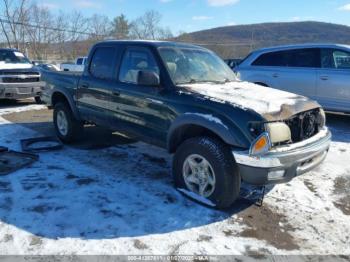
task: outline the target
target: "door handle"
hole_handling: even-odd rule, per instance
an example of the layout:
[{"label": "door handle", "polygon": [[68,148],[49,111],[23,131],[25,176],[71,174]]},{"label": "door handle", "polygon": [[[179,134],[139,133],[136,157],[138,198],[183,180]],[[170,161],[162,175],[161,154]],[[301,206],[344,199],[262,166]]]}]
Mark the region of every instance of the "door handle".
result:
[{"label": "door handle", "polygon": [[85,83],[81,85],[81,88],[85,89],[89,88],[89,84]]},{"label": "door handle", "polygon": [[115,96],[120,96],[120,92],[118,91],[112,91],[112,94]]},{"label": "door handle", "polygon": [[329,77],[327,76],[320,76],[320,79],[325,81],[329,80]]},{"label": "door handle", "polygon": [[275,73],[271,76],[275,78],[279,77],[279,74],[278,73]]}]

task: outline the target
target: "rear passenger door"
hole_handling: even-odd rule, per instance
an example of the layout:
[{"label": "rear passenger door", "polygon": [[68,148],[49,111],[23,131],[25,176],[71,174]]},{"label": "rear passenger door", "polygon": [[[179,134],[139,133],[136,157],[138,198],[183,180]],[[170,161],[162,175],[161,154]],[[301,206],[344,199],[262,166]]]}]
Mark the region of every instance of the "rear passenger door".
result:
[{"label": "rear passenger door", "polygon": [[85,119],[104,126],[109,126],[110,115],[109,106],[110,97],[113,85],[115,81],[115,71],[117,51],[115,47],[107,46],[97,46],[93,52],[89,66],[84,72],[78,84],[77,97],[77,105],[84,120]]},{"label": "rear passenger door", "polygon": [[305,48],[303,49],[287,50],[268,53],[261,56],[252,64],[255,66],[260,66],[264,70],[264,74],[271,80],[269,82],[271,87],[282,90],[310,97],[316,97],[316,80],[317,70],[320,66],[320,51],[316,48]]},{"label": "rear passenger door", "polygon": [[321,52],[321,60],[322,68],[318,69],[317,86],[317,99],[324,108],[331,111],[350,112],[350,52],[344,50],[338,49],[324,48]]}]

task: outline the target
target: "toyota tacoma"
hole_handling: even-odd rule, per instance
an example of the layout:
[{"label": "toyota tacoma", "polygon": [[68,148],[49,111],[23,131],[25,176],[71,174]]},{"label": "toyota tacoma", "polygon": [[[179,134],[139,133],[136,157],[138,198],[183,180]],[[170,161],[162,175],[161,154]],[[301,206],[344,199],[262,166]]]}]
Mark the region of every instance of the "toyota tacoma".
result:
[{"label": "toyota tacoma", "polygon": [[233,72],[219,57],[209,50],[189,44],[151,41],[107,41],[96,44],[91,50],[84,72],[80,76],[62,72],[43,72],[43,79],[46,83],[42,96],[43,100],[54,109],[54,124],[58,137],[68,144],[79,138],[85,123],[91,123],[118,131],[144,142],[165,148],[173,155],[173,175],[175,187],[188,195],[218,208],[227,208],[238,198],[242,181],[256,185],[276,184],[286,182],[315,168],[324,160],[330,147],[331,135],[325,124],[325,114],[319,104],[305,97],[245,82],[237,81]]}]

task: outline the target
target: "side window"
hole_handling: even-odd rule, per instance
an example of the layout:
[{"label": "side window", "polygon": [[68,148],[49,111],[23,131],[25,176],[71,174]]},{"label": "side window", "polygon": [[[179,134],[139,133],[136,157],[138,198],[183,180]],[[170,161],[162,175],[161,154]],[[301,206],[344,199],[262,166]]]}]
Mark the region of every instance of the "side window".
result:
[{"label": "side window", "polygon": [[341,69],[350,69],[350,55],[349,53],[344,51],[337,50],[333,52],[333,56],[336,67],[336,68]]},{"label": "side window", "polygon": [[304,48],[306,49],[301,49],[293,50],[289,51],[288,66],[291,67],[298,67],[315,68],[319,68],[320,66],[320,50],[316,48]]},{"label": "side window", "polygon": [[119,77],[119,81],[127,83],[137,84],[137,78],[139,71],[152,71],[159,74],[159,69],[154,57],[150,50],[146,48],[130,48],[124,54],[120,70]]},{"label": "side window", "polygon": [[350,69],[350,53],[342,50],[332,49],[323,49],[321,53],[322,59],[322,68],[335,69]]},{"label": "side window", "polygon": [[77,64],[78,65],[82,65],[83,63],[83,58],[78,58],[77,61],[76,65]]},{"label": "side window", "polygon": [[115,48],[111,47],[98,47],[95,51],[93,56],[92,59],[89,70],[92,76],[96,78],[109,80],[113,78],[114,70],[113,66],[116,52]]},{"label": "side window", "polygon": [[288,56],[288,52],[286,51],[279,51],[277,52],[272,52],[264,54],[259,57],[254,61],[252,65],[257,66],[286,66],[288,65],[287,61]]}]

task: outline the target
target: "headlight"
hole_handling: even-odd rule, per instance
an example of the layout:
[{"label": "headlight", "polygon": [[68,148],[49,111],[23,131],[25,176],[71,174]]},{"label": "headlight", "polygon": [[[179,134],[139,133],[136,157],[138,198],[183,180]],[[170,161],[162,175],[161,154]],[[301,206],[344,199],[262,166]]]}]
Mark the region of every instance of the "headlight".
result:
[{"label": "headlight", "polygon": [[269,123],[265,125],[266,129],[266,130],[269,134],[270,140],[272,144],[286,142],[291,141],[291,131],[288,125],[284,123],[280,122],[275,122],[277,123]]},{"label": "headlight", "polygon": [[250,155],[254,155],[256,156],[264,154],[268,152],[271,146],[269,135],[267,132],[265,132],[259,136],[252,144],[250,150]]}]

